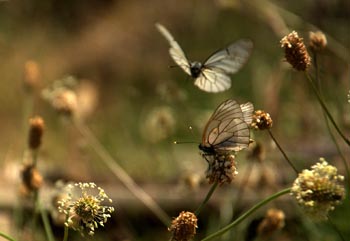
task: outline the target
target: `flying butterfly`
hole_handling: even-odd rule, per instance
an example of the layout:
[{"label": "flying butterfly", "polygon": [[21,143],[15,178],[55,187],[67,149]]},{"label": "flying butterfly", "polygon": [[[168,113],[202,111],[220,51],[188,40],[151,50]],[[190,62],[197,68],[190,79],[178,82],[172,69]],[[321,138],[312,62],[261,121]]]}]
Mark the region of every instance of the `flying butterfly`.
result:
[{"label": "flying butterfly", "polygon": [[240,105],[234,99],[228,99],[219,105],[210,118],[204,129],[202,137],[202,141],[199,146],[199,148],[203,153],[204,156],[212,156],[231,153],[229,152],[237,152],[245,148],[247,148],[250,142],[250,134],[249,125],[251,124],[254,107],[250,102]]},{"label": "flying butterfly", "polygon": [[225,91],[231,87],[231,80],[229,75],[238,72],[247,61],[251,54],[253,47],[252,41],[248,39],[242,39],[230,44],[225,48],[217,51],[208,57],[203,63],[196,61],[189,61],[180,46],[175,40],[168,30],[161,24],[157,23],[156,26],[160,32],[168,41],[170,45],[169,53],[177,65],[183,69],[190,76],[195,79],[194,84],[203,91],[215,93]]}]

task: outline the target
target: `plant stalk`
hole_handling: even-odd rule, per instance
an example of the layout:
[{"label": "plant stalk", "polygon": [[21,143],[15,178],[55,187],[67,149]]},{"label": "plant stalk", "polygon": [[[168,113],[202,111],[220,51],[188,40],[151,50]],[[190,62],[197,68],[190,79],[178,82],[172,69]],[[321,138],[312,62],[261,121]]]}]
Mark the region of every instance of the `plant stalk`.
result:
[{"label": "plant stalk", "polygon": [[280,145],[277,140],[272,133],[270,129],[268,129],[268,132],[270,136],[282,154],[288,163],[293,169],[298,176],[298,172],[299,173],[297,169],[294,165],[290,160]]},{"label": "plant stalk", "polygon": [[265,199],[255,205],[234,221],[228,225],[214,233],[210,235],[203,239],[201,240],[204,241],[210,240],[219,236],[226,232],[230,229],[234,227],[244,220],[246,218],[257,210],[271,201],[283,195],[290,193],[291,189],[292,188],[288,188],[276,193]]},{"label": "plant stalk", "polygon": [[198,216],[203,208],[207,203],[212,195],[216,189],[218,185],[218,182],[215,182],[211,187],[205,198],[198,208],[196,210],[194,213],[197,217]]},{"label": "plant stalk", "polygon": [[152,197],[148,194],[138,185],[134,181],[127,173],[114,159],[104,147],[93,134],[89,128],[77,119],[73,119],[73,124],[81,134],[83,136],[87,139],[90,145],[100,157],[104,163],[121,182],[125,185],[127,189],[139,199],[147,207],[162,221],[165,226],[169,226],[171,222],[169,217],[161,207],[154,201]]}]

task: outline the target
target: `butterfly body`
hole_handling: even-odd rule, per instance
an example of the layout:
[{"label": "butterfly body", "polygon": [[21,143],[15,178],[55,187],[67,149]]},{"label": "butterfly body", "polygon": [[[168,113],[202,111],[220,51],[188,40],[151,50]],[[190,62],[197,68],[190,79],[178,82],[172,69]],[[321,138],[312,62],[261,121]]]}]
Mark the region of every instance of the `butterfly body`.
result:
[{"label": "butterfly body", "polygon": [[200,89],[207,92],[211,92],[215,93],[225,91],[231,87],[231,78],[228,76],[237,72],[244,66],[251,54],[253,47],[252,41],[248,39],[242,39],[230,44],[225,48],[217,51],[208,57],[203,63],[195,61],[196,62],[190,62],[181,48],[167,29],[162,24],[156,24],[156,26],[160,32],[168,41],[170,45],[169,53],[175,63],[189,75],[195,79],[194,84]]},{"label": "butterfly body", "polygon": [[198,148],[206,154],[213,155],[216,153],[214,146],[210,145],[209,146],[205,145],[204,146],[201,142],[201,144],[199,144]]},{"label": "butterfly body", "polygon": [[202,71],[203,65],[203,64],[197,61],[195,61],[190,63],[190,69],[191,77],[196,78],[198,78],[200,75]]}]

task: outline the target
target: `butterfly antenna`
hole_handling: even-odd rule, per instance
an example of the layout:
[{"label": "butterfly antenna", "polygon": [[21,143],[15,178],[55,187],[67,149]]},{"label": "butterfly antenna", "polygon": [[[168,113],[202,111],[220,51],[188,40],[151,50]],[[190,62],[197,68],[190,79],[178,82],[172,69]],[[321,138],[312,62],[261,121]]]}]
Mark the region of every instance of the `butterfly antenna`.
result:
[{"label": "butterfly antenna", "polygon": [[198,144],[196,142],[192,141],[174,141],[174,144]]}]

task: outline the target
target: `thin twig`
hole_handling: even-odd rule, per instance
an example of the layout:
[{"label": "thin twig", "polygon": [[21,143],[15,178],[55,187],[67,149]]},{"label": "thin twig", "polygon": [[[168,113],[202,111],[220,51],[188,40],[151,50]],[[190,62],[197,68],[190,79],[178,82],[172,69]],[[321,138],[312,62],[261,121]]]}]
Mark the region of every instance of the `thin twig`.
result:
[{"label": "thin twig", "polygon": [[[329,133],[332,140],[335,145],[338,152],[341,158],[346,170],[347,177],[348,181],[350,177],[350,172],[348,164],[346,159],[342,152],[338,143],[332,131],[331,130],[327,116],[325,110],[322,110],[328,132]],[[314,63],[315,69],[315,74],[317,85],[319,92],[321,98],[323,99],[323,94],[321,86],[321,80],[319,76],[319,68],[317,55],[314,51],[313,56]]]},{"label": "thin twig", "polygon": [[338,133],[350,148],[350,140],[346,138],[346,137],[342,132],[338,126],[334,119],[330,113],[322,98],[313,81],[309,74],[306,71],[305,73],[307,78],[320,104],[323,109],[334,127]]},{"label": "thin twig", "polygon": [[171,222],[169,217],[161,207],[154,201],[152,197],[148,194],[138,185],[134,181],[120,165],[114,159],[108,152],[104,147],[93,134],[88,127],[78,120],[74,118],[73,123],[77,129],[88,141],[91,146],[101,158],[105,164],[112,172],[126,187],[133,194],[146,206],[162,221],[165,226],[169,226],[170,222]]},{"label": "thin twig", "polygon": [[290,160],[280,145],[277,140],[273,135],[270,129],[267,129],[270,136],[282,154],[288,163],[293,169],[298,176],[298,172],[299,173],[297,169],[294,165]]},{"label": "thin twig", "polygon": [[218,185],[218,182],[215,182],[210,189],[205,198],[198,208],[197,208],[195,212],[194,212],[197,217],[203,208],[207,203],[214,192]]}]

